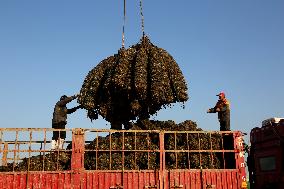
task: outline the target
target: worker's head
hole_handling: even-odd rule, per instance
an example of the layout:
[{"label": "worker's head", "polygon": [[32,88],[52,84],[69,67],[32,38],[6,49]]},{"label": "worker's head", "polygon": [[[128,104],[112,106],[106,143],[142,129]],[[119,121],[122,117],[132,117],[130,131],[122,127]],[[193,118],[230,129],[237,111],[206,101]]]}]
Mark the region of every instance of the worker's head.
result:
[{"label": "worker's head", "polygon": [[63,100],[67,98],[67,96],[66,95],[62,95],[60,98],[60,100]]},{"label": "worker's head", "polygon": [[225,93],[224,92],[221,92],[215,96],[219,96],[219,99],[224,99],[225,97]]}]

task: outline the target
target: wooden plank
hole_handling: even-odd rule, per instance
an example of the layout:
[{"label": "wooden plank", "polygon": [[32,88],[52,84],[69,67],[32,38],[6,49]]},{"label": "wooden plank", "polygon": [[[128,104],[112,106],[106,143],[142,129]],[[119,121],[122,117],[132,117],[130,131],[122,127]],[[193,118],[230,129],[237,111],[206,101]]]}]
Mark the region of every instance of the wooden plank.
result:
[{"label": "wooden plank", "polygon": [[93,182],[91,174],[87,172],[86,174],[86,178],[87,186],[86,184],[87,189],[91,189],[92,187],[92,180]]},{"label": "wooden plank", "polygon": [[179,186],[180,179],[180,175],[179,171],[173,171],[174,175],[174,180],[173,178],[174,181],[171,186],[173,189],[175,186]]},{"label": "wooden plank", "polygon": [[175,182],[176,172],[171,170],[170,175],[170,179],[169,188],[172,188],[175,184]]},{"label": "wooden plank", "polygon": [[99,180],[98,176],[99,178],[99,173],[98,172],[94,172],[93,177],[93,185],[94,183],[93,188],[95,189],[99,189]]},{"label": "wooden plank", "polygon": [[28,175],[24,174],[21,174],[20,183],[20,188],[26,188],[26,176]]},{"label": "wooden plank", "polygon": [[168,188],[170,189],[173,184],[174,180],[174,173],[170,170],[169,169],[168,178]]},{"label": "wooden plank", "polygon": [[13,188],[14,189],[16,185],[17,180],[17,176],[18,175],[14,174],[12,175],[11,175],[13,180],[12,183],[11,188]]},{"label": "wooden plank", "polygon": [[71,173],[65,173],[64,176],[64,189],[68,189],[71,188]]},{"label": "wooden plank", "polygon": [[216,172],[213,172],[212,170],[211,175],[211,183],[214,187],[215,185],[215,189],[217,186],[217,177]]},{"label": "wooden plank", "polygon": [[23,174],[19,174],[18,177],[18,182],[16,186],[18,186],[15,188],[23,189],[27,187],[24,185],[23,184],[23,180],[25,180],[26,176]]},{"label": "wooden plank", "polygon": [[114,186],[116,182],[116,178],[115,173],[109,173],[109,178],[108,183],[109,181],[109,187],[110,187]]},{"label": "wooden plank", "polygon": [[124,175],[124,187],[125,189],[129,189],[130,188],[129,177],[129,173],[125,172]]},{"label": "wooden plank", "polygon": [[234,172],[236,171],[232,172],[232,187],[233,185],[232,189],[238,189],[237,180],[236,176],[236,172]]},{"label": "wooden plank", "polygon": [[133,173],[132,175],[129,171],[126,175],[127,181],[127,188],[133,188],[132,181],[133,183]]},{"label": "wooden plank", "polygon": [[87,175],[83,172],[79,174],[80,176],[80,189],[87,189],[87,176],[86,178]]},{"label": "wooden plank", "polygon": [[196,172],[191,172],[191,186],[190,184],[191,188],[192,189],[196,189]]},{"label": "wooden plank", "polygon": [[4,183],[5,175],[4,174],[0,174],[0,188],[3,188],[3,183],[4,185],[3,181]]},{"label": "wooden plank", "polygon": [[98,177],[99,181],[99,189],[104,188],[105,188],[104,185],[105,187],[104,174],[103,173],[99,173]]},{"label": "wooden plank", "polygon": [[[144,176],[143,178],[144,174],[141,172],[139,172],[138,175],[138,189],[143,189],[144,188],[144,184],[143,180]],[[140,188],[140,186],[141,186],[141,187]]]},{"label": "wooden plank", "polygon": [[206,185],[205,185],[207,188],[207,185],[212,185],[212,178],[211,171],[207,171],[205,172],[206,180]]},{"label": "wooden plank", "polygon": [[217,171],[219,172],[216,172],[216,188],[219,189],[220,188],[221,189],[222,187],[221,173],[222,172]]},{"label": "wooden plank", "polygon": [[39,188],[42,188],[40,189],[44,188],[44,184],[43,175],[45,174],[39,174]]},{"label": "wooden plank", "polygon": [[231,176],[232,178],[232,173],[233,172],[229,171],[227,172],[226,173],[227,183],[227,187],[230,189],[232,189],[232,184],[233,186],[232,180]]},{"label": "wooden plank", "polygon": [[203,183],[203,188],[206,188],[207,184],[209,184],[208,181],[208,177],[210,177],[209,173],[208,172],[203,170],[203,181],[202,185]]},{"label": "wooden plank", "polygon": [[190,174],[187,170],[185,173],[185,188],[188,189],[190,188]]},{"label": "wooden plank", "polygon": [[111,172],[105,172],[104,175],[104,188],[109,188],[113,185],[111,185],[111,179],[110,181],[111,176]]},{"label": "wooden plank", "polygon": [[123,177],[123,173],[119,172],[120,173],[116,173],[116,179],[117,177],[116,182],[117,183],[114,183],[124,187]]},{"label": "wooden plank", "polygon": [[222,180],[222,189],[228,189],[227,185],[228,186],[227,180],[227,176],[226,172],[222,171],[221,173],[222,177],[221,176]]},{"label": "wooden plank", "polygon": [[59,172],[57,175],[57,184],[58,182],[57,188],[59,189],[63,189],[63,185],[64,181],[63,174]]},{"label": "wooden plank", "polygon": [[12,179],[11,175],[7,175],[6,178],[6,182],[4,182],[3,189],[12,189],[13,183],[13,177]]},{"label": "wooden plank", "polygon": [[13,184],[12,188],[16,188],[16,187],[18,180],[17,179],[17,175],[15,174],[13,174]]},{"label": "wooden plank", "polygon": [[150,176],[149,180],[150,186],[155,186],[155,173],[151,172],[150,173],[149,172]]},{"label": "wooden plank", "polygon": [[185,188],[185,172],[183,171],[181,172],[179,172],[179,185],[183,185],[183,188]]},{"label": "wooden plank", "polygon": [[164,170],[164,175],[160,175],[163,177],[164,181],[164,182],[163,185],[164,183],[164,188],[167,189],[169,189],[170,178],[170,174],[169,176],[170,172],[166,170],[165,172]]},{"label": "wooden plank", "polygon": [[52,188],[53,188],[57,189],[58,187],[58,174],[56,173],[54,174],[52,174]]},{"label": "wooden plank", "polygon": [[201,178],[201,174],[199,170],[197,173],[196,171],[196,181],[195,188],[197,189],[201,189],[201,181],[202,183]]},{"label": "wooden plank", "polygon": [[135,189],[139,188],[138,187],[138,176],[139,172],[132,172],[133,176],[132,188]]},{"label": "wooden plank", "polygon": [[30,183],[33,189],[38,189],[39,187],[39,181],[38,174],[30,174],[31,183]]},{"label": "wooden plank", "polygon": [[51,174],[46,174],[45,180],[45,184],[46,188],[52,188],[51,183]]},{"label": "wooden plank", "polygon": [[147,184],[146,181],[147,179],[146,178],[147,176],[145,172],[143,172],[142,174],[141,172],[140,178],[141,176],[140,180],[141,178],[141,183],[144,183],[140,186],[144,186],[141,188],[144,189]]},{"label": "wooden plank", "polygon": [[156,174],[155,181],[155,186],[156,184],[159,188],[160,183],[159,178],[160,180],[160,171],[159,170],[155,170],[155,176]]}]

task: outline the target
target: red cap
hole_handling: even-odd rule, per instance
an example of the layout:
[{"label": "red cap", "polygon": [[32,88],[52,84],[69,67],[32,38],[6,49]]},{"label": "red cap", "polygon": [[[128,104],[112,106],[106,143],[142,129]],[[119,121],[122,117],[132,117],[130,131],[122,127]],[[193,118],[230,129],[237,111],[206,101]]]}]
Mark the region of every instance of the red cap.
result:
[{"label": "red cap", "polygon": [[225,93],[224,92],[221,92],[215,96],[221,96],[225,97]]}]

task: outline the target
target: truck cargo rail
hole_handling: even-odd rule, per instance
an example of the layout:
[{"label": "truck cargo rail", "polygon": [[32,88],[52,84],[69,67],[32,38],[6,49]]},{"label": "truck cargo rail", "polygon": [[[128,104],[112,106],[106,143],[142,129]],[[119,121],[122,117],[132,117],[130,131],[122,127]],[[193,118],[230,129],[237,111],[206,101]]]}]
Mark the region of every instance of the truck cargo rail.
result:
[{"label": "truck cargo rail", "polygon": [[[237,131],[171,131],[149,130],[116,130],[94,129],[69,129],[25,128],[1,128],[0,133],[0,188],[125,188],[193,188],[197,189],[210,188],[244,188],[246,183],[242,132]],[[50,142],[53,131],[66,132],[67,136],[62,149],[51,150]]]}]

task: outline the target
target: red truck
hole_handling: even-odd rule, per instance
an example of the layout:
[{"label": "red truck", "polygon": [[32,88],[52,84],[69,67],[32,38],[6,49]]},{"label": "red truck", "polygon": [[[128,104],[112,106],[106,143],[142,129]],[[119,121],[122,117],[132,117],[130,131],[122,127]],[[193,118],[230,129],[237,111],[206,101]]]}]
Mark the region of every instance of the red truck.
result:
[{"label": "red truck", "polygon": [[251,146],[250,147],[248,159],[248,163],[250,186],[251,189],[284,189],[284,164],[282,163],[284,158],[284,118],[269,118],[271,119],[264,120],[261,127],[256,127],[251,130],[250,137]]},{"label": "red truck", "polygon": [[[243,138],[243,134],[238,131],[221,132],[217,131],[171,131],[119,130],[77,129],[66,129],[67,135],[72,136],[72,140],[66,142],[66,146],[69,142],[69,147],[65,147],[66,150],[50,151],[50,147],[49,140],[51,136],[52,129],[2,129],[0,131],[0,155],[1,161],[0,184],[0,188],[11,189],[41,188],[64,189],[74,188],[87,189],[107,189],[111,188],[136,189],[142,189],[146,188],[150,189],[171,189],[175,188],[194,189],[205,189],[209,188],[224,189],[236,189],[247,188],[244,157]],[[99,144],[100,139],[104,136],[112,137],[114,133],[121,136],[122,148],[113,150],[116,144],[109,140],[109,148],[107,144],[105,149],[101,149],[97,146],[91,150],[86,147],[91,144]],[[138,137],[143,135],[147,138],[155,135],[155,144],[157,144],[157,148],[152,148],[148,145],[150,149],[138,149],[143,144],[139,143]],[[146,159],[146,169],[134,167],[126,167],[126,161],[135,161],[139,158]],[[59,155],[63,151],[70,154],[70,161],[64,162],[70,166],[66,169],[62,169],[56,164],[62,161]],[[102,163],[98,159],[104,156],[99,156],[100,153],[105,153],[109,165],[109,169],[101,169]],[[92,157],[95,162],[93,167],[89,169],[84,159],[88,153],[92,153]],[[219,135],[221,138],[221,149],[214,149],[214,135]],[[198,149],[193,149],[188,141],[190,137],[196,137]],[[51,166],[48,157],[51,154],[58,154],[56,161]],[[175,162],[169,168],[167,161],[170,156],[176,157]],[[204,155],[208,158],[210,168],[203,165],[202,159]],[[155,164],[155,169],[149,166],[153,154],[156,155]],[[199,165],[193,165],[189,158],[195,156]],[[213,168],[217,163],[214,158],[216,154],[220,157],[218,162],[221,167]],[[201,144],[204,140],[203,136],[206,136],[208,145],[204,149]],[[18,169],[17,166],[25,161],[25,170]],[[132,141],[134,145],[128,148],[129,137],[131,132]],[[172,146],[168,148],[169,135],[174,142]],[[181,153],[184,158],[184,162],[176,162]],[[182,148],[177,147],[180,141],[186,146]],[[119,164],[120,169],[113,169],[113,164]],[[55,169],[47,170],[46,165],[55,167]],[[40,167],[40,170],[31,170],[35,166]],[[119,154],[119,160],[112,155]],[[35,162],[33,157],[41,157]],[[179,167],[178,163],[183,163],[183,168]],[[147,140],[148,144],[153,143],[153,140]],[[181,135],[186,138],[181,141]]]}]

